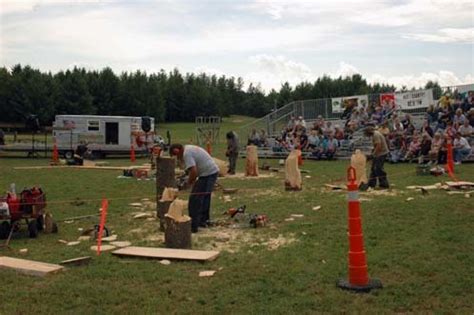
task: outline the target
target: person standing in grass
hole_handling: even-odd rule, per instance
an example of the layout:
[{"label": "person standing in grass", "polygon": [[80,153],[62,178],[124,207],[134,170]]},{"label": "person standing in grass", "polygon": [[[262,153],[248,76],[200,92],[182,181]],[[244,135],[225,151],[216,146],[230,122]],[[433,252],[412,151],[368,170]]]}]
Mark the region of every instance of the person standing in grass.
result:
[{"label": "person standing in grass", "polygon": [[198,227],[207,227],[210,222],[210,209],[212,192],[218,176],[219,170],[218,166],[210,155],[203,148],[193,145],[172,144],[169,150],[170,156],[176,156],[180,162],[184,162],[185,169],[189,176],[187,184],[192,187],[192,191],[189,197],[189,202],[188,206],[189,214],[192,220],[191,224],[193,233],[198,232]]},{"label": "person standing in grass", "polygon": [[384,164],[386,159],[389,152],[387,143],[385,138],[379,131],[375,130],[373,126],[369,126],[364,129],[364,133],[367,137],[371,137],[373,142],[373,147],[372,157],[373,157],[370,176],[368,184],[361,186],[361,190],[366,190],[368,187],[375,188],[378,179],[379,187],[383,189],[389,189],[389,183],[387,179],[387,175],[384,169]]},{"label": "person standing in grass", "polygon": [[239,146],[239,142],[237,134],[233,131],[229,131],[226,135],[227,142],[227,146],[226,155],[228,157],[229,163],[229,167],[228,174],[234,175],[235,174],[237,158],[238,158]]}]

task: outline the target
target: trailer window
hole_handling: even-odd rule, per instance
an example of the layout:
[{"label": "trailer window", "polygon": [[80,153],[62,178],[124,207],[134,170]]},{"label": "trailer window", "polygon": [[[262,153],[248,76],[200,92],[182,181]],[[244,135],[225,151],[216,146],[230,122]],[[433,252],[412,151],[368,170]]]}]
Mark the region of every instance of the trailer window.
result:
[{"label": "trailer window", "polygon": [[99,121],[88,121],[88,131],[99,131],[100,124]]}]

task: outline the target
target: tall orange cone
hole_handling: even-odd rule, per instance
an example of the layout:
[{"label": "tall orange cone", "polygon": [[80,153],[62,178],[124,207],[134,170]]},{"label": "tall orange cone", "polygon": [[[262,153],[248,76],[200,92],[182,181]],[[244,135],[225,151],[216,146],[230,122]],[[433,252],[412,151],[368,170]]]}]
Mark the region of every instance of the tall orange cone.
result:
[{"label": "tall orange cone", "polygon": [[349,265],[349,280],[341,279],[338,281],[337,286],[343,289],[359,292],[369,292],[373,289],[382,288],[382,284],[380,280],[374,279],[369,279],[368,275],[367,266],[366,253],[364,248],[363,233],[362,228],[360,203],[358,195],[358,186],[356,180],[356,173],[355,169],[351,165],[348,169],[348,182],[347,186],[348,190],[348,219],[349,231],[348,235],[349,241],[349,257],[348,261]]},{"label": "tall orange cone", "polygon": [[57,146],[56,141],[56,139],[54,139],[53,148],[52,159],[54,164],[57,164],[59,161],[59,155]]},{"label": "tall orange cone", "polygon": [[132,163],[135,162],[136,158],[135,154],[135,150],[133,142],[132,141],[130,152],[130,160]]},{"label": "tall orange cone", "polygon": [[453,150],[451,140],[449,140],[447,144],[447,162],[445,166],[445,169],[449,176],[455,179],[454,172],[454,167]]},{"label": "tall orange cone", "polygon": [[212,149],[211,142],[209,141],[207,141],[206,150],[209,154],[210,155],[212,155]]}]

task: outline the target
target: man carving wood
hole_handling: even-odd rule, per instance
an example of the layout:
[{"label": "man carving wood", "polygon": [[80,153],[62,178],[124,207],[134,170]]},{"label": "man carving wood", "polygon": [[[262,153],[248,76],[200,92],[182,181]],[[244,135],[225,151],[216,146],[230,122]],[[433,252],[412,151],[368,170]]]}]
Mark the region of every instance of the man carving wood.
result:
[{"label": "man carving wood", "polygon": [[188,210],[192,221],[192,232],[197,233],[199,227],[207,227],[210,220],[210,215],[211,195],[219,172],[219,168],[210,155],[203,149],[197,146],[190,145],[172,144],[169,150],[171,156],[175,156],[184,164],[189,176],[187,184],[193,188],[189,200]]}]

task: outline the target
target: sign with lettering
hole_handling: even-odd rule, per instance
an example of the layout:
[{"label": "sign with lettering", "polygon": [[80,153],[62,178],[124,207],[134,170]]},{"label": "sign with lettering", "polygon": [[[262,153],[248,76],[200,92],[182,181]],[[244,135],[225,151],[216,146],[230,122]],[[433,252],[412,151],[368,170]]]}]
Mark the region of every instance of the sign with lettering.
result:
[{"label": "sign with lettering", "polygon": [[403,92],[395,93],[395,102],[398,107],[403,110],[412,109],[422,108],[426,108],[430,105],[434,104],[433,95],[432,89],[427,89],[425,90],[420,90],[407,92]]}]

